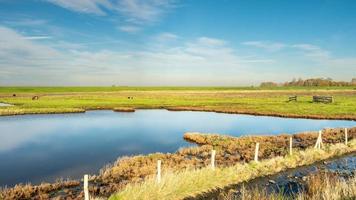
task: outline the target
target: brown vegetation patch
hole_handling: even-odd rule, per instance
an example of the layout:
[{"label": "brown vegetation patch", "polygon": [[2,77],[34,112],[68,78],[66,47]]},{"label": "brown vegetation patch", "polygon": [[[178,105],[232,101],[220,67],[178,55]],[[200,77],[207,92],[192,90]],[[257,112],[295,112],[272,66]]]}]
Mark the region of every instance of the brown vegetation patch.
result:
[{"label": "brown vegetation patch", "polygon": [[135,109],[134,108],[122,107],[116,107],[112,109],[114,110],[112,111],[119,112],[135,112]]}]

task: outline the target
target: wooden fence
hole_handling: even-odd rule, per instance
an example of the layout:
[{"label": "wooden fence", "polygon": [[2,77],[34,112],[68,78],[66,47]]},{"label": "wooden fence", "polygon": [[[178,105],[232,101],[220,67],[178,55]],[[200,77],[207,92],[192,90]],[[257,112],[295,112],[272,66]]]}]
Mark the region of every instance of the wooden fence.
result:
[{"label": "wooden fence", "polygon": [[297,101],[297,96],[289,96],[288,101],[289,102],[293,101]]},{"label": "wooden fence", "polygon": [[333,103],[333,97],[331,96],[313,96],[313,102],[329,103]]}]

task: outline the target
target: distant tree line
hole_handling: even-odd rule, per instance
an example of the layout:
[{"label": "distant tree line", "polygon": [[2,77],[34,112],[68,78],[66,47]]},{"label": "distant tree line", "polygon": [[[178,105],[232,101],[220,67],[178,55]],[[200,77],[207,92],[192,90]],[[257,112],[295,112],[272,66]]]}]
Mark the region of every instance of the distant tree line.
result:
[{"label": "distant tree line", "polygon": [[300,86],[304,87],[317,86],[356,86],[356,78],[353,78],[350,82],[342,81],[335,81],[330,78],[316,78],[306,79],[304,80],[300,78],[298,79],[294,79],[291,81],[283,83],[269,82],[262,82],[260,85],[260,87],[276,87],[281,86],[279,87],[288,86]]}]

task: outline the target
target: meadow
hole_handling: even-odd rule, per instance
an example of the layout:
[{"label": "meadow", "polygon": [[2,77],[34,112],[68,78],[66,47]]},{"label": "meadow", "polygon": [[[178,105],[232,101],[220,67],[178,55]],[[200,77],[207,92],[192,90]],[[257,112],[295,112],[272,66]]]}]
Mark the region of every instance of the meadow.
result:
[{"label": "meadow", "polygon": [[[161,108],[173,110],[189,110],[264,115],[287,117],[316,118],[327,119],[356,119],[356,92],[355,88],[349,87],[276,87],[272,88],[250,87],[0,87],[0,102],[12,104],[15,106],[7,107],[0,107],[0,115],[52,113],[84,112],[88,110],[105,109],[116,110],[120,111],[121,108],[136,109],[157,109]],[[334,96],[334,102],[329,104],[312,102],[312,95]],[[298,95],[298,102],[288,102],[288,97],[292,95]],[[32,100],[32,96],[38,96],[39,100]]]}]

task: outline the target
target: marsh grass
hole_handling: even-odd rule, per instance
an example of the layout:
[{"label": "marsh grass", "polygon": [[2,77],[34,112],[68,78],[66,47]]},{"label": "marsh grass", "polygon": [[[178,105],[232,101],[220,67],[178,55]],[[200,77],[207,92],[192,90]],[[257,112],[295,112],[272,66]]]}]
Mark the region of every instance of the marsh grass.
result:
[{"label": "marsh grass", "polygon": [[351,152],[356,150],[356,140],[351,140],[348,147],[342,144],[329,145],[325,150],[316,150],[312,148],[302,151],[297,151],[292,155],[281,157],[281,156],[259,162],[252,162],[244,164],[239,164],[229,167],[212,169],[206,168],[191,170],[187,170],[175,173],[169,171],[164,173],[160,184],[157,184],[155,178],[152,176],[148,178],[142,183],[135,183],[127,185],[124,189],[110,197],[110,200],[128,199],[133,200],[162,200],[160,199],[171,200],[182,199],[190,197],[195,197],[216,189],[225,187],[232,184],[235,184],[250,180],[254,178],[273,174],[289,168],[294,168],[299,166],[311,164],[314,162]]}]

